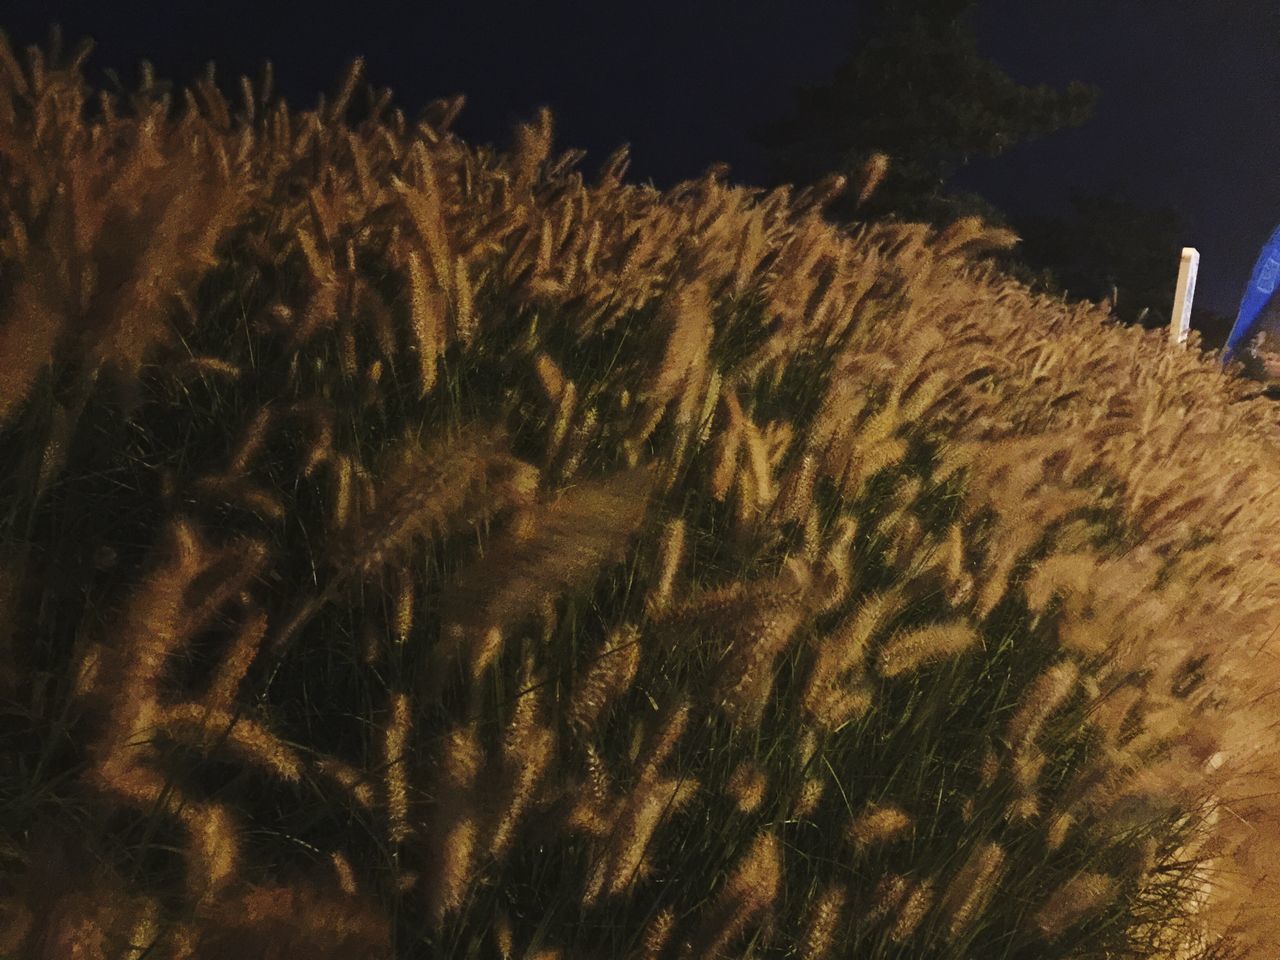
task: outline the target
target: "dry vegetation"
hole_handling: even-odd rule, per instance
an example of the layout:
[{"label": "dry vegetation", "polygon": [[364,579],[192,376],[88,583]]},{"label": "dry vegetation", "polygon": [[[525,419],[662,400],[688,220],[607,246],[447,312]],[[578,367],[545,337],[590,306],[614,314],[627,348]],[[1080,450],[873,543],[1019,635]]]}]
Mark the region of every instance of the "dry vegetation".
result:
[{"label": "dry vegetation", "polygon": [[821,219],[817,194],[728,187],[712,173],[664,193],[624,184],[625,152],[585,185],[572,154],[553,156],[550,113],[519,129],[510,155],[469,148],[447,132],[461,101],[436,102],[413,124],[351,71],[335,97],[300,115],[272,98],[269,75],[228,103],[209,78],[175,99],[150,78],[127,99],[88,91],[79,75],[87,46],[68,59],[0,47],[0,956],[48,958],[445,957],[841,958],[1276,957],[1280,951],[1280,812],[1274,631],[1280,623],[1280,457],[1272,409],[1198,352],[1109,322],[1104,308],[1036,297],[972,255],[1013,240],[967,220],[939,235],[917,224],[839,230]]}]

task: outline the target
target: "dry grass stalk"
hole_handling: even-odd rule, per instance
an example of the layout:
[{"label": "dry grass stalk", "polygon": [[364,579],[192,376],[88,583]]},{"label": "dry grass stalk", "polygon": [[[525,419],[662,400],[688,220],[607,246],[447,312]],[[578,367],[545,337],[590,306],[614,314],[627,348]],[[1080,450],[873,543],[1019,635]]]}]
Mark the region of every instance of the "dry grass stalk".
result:
[{"label": "dry grass stalk", "polygon": [[896,943],[903,943],[915,933],[921,922],[931,909],[935,899],[935,894],[930,884],[926,881],[921,881],[912,885],[910,891],[905,897],[889,930],[890,940]]},{"label": "dry grass stalk", "polygon": [[813,777],[805,779],[799,791],[791,815],[795,819],[803,819],[812,816],[816,810],[823,794],[825,787],[825,783],[821,778]]},{"label": "dry grass stalk", "polygon": [[408,802],[407,753],[411,719],[409,697],[402,692],[392,696],[390,716],[385,730],[383,747],[385,770],[384,786],[389,820],[389,837],[393,843],[401,843],[410,833]]},{"label": "dry grass stalk", "polygon": [[1048,823],[1046,834],[1046,846],[1050,851],[1059,849],[1075,824],[1075,819],[1070,813],[1063,811],[1054,814]]},{"label": "dry grass stalk", "polygon": [[843,915],[848,899],[848,892],[846,888],[833,885],[824,890],[821,895],[813,900],[806,923],[806,927],[801,954],[802,960],[822,960],[829,955],[835,941],[836,930],[844,919]]},{"label": "dry grass stalk", "polygon": [[858,179],[858,204],[866,203],[883,180],[890,166],[890,157],[884,153],[876,152],[868,159],[862,170]]},{"label": "dry grass stalk", "polygon": [[912,818],[900,808],[891,804],[871,806],[856,817],[847,827],[847,838],[860,851],[870,846],[895,840],[911,829],[913,825]]},{"label": "dry grass stalk", "polygon": [[672,908],[664,908],[645,926],[640,957],[644,960],[657,960],[670,939],[676,924],[676,916]]},{"label": "dry grass stalk", "polygon": [[333,851],[330,857],[339,886],[343,893],[353,897],[357,895],[358,891],[354,871],[348,858],[338,851]]},{"label": "dry grass stalk", "polygon": [[581,683],[576,686],[570,698],[568,714],[570,724],[582,737],[594,732],[597,722],[610,703],[625,693],[633,683],[639,665],[641,653],[639,629],[631,625],[625,625],[611,633],[603,645],[603,649],[588,665]]},{"label": "dry grass stalk", "polygon": [[409,278],[411,330],[419,362],[420,390],[423,397],[429,394],[436,385],[439,358],[446,345],[443,334],[445,299],[443,293],[430,285],[421,257],[414,251],[407,254]]},{"label": "dry grass stalk", "polygon": [[842,719],[862,712],[849,710],[865,700],[870,705],[871,691],[861,684],[844,685],[841,678],[851,672],[860,678],[867,649],[874,636],[901,608],[902,598],[896,591],[890,591],[866,597],[855,613],[840,623],[820,642],[804,692],[802,704],[808,714],[828,726],[838,726]]},{"label": "dry grass stalk", "polygon": [[382,506],[371,516],[364,518],[358,535],[353,533],[342,542],[333,559],[334,566],[365,575],[394,558],[415,536],[436,536],[476,516],[513,504],[528,503],[538,482],[536,469],[506,454],[500,434],[473,427],[455,438],[443,437],[426,446],[407,443],[387,455],[386,477],[376,498]]},{"label": "dry grass stalk", "polygon": [[962,936],[988,906],[999,882],[1006,856],[1002,848],[997,843],[987,842],[974,848],[949,885],[940,904],[942,911],[948,918],[949,930],[952,937]]},{"label": "dry grass stalk", "polygon": [[499,650],[482,638],[496,630],[503,632],[544,598],[554,597],[596,575],[602,566],[618,559],[646,515],[653,472],[641,467],[605,481],[571,488],[552,501],[531,509],[508,535],[492,543],[482,559],[461,574],[442,613],[443,622],[463,628],[466,672],[474,681],[486,670]]},{"label": "dry grass stalk", "polygon": [[772,908],[777,898],[782,875],[781,845],[773,834],[763,833],[756,837],[736,866],[712,905],[698,932],[694,951],[685,951],[685,956],[716,956],[745,931],[750,923]]},{"label": "dry grass stalk", "polygon": [[500,955],[505,960],[510,960],[514,952],[514,936],[510,916],[506,910],[500,910],[493,926],[494,941]]},{"label": "dry grass stalk", "polygon": [[912,888],[912,882],[908,877],[894,873],[888,873],[878,881],[873,894],[872,902],[867,916],[874,920],[880,920],[895,912],[901,905]]},{"label": "dry grass stalk", "polygon": [[411,573],[403,569],[398,569],[395,576],[394,621],[394,636],[397,644],[401,646],[406,644],[413,627],[414,617],[414,579]]},{"label": "dry grass stalk", "polygon": [[802,563],[791,563],[780,577],[751,591],[739,611],[720,626],[722,635],[728,639],[728,649],[713,679],[712,697],[732,718],[749,725],[757,721],[771,692],[775,661],[794,640],[809,614],[810,571]]},{"label": "dry grass stalk", "polygon": [[1113,877],[1095,873],[1082,873],[1068,881],[1053,892],[1035,914],[1035,921],[1046,936],[1056,937],[1069,927],[1106,904],[1116,889],[1116,882]]},{"label": "dry grass stalk", "polygon": [[370,775],[361,771],[333,757],[325,757],[316,764],[317,771],[347,792],[357,805],[367,810],[372,808],[375,800],[374,788]]},{"label": "dry grass stalk", "polygon": [[677,518],[665,524],[658,550],[658,571],[656,580],[646,601],[648,607],[655,612],[663,610],[670,601],[675,578],[684,557],[686,530],[685,524],[682,518]]},{"label": "dry grass stalk", "polygon": [[649,874],[646,854],[660,825],[694,797],[699,789],[699,783],[691,780],[644,778],[624,801],[614,820],[614,826],[602,856],[597,857],[588,875],[584,893],[584,903],[592,906],[601,896],[616,897],[626,893],[636,882]]},{"label": "dry grass stalk", "polygon": [[896,634],[877,653],[876,662],[881,675],[888,677],[896,677],[930,663],[963,653],[979,643],[981,637],[968,622],[959,621],[954,623],[937,624]]},{"label": "dry grass stalk", "polygon": [[268,621],[266,614],[260,610],[254,610],[249,612],[234,635],[228,650],[215,673],[204,700],[210,712],[229,711],[239,688],[260,648],[267,631]]},{"label": "dry grass stalk", "polygon": [[520,676],[523,691],[517,698],[511,719],[504,733],[502,748],[502,772],[500,792],[494,801],[487,804],[493,811],[493,823],[490,842],[490,855],[500,863],[514,841],[520,823],[537,799],[537,793],[558,757],[558,737],[549,725],[542,687],[544,679],[534,668],[530,657],[526,657]]},{"label": "dry grass stalk", "polygon": [[727,786],[727,790],[738,809],[745,813],[751,813],[760,807],[764,800],[768,785],[768,779],[764,771],[760,769],[759,765],[751,762],[743,762],[736,767]]},{"label": "dry grass stalk", "polygon": [[262,767],[288,782],[298,782],[302,773],[302,763],[297,754],[260,724],[225,710],[214,710],[199,703],[187,703],[158,708],[155,717],[156,727],[207,750],[221,744],[243,761]]},{"label": "dry grass stalk", "polygon": [[474,727],[453,730],[446,740],[441,760],[437,807],[425,836],[432,870],[426,880],[426,905],[428,914],[437,927],[460,908],[472,879],[478,843],[479,825],[474,797],[478,776],[484,760],[483,752]]}]

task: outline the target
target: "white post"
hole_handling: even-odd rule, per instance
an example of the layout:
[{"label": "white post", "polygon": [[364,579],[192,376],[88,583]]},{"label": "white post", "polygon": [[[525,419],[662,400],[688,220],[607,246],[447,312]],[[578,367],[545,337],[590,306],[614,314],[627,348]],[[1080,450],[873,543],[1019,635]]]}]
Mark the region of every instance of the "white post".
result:
[{"label": "white post", "polygon": [[1199,252],[1193,248],[1182,248],[1177,284],[1171,320],[1170,338],[1172,342],[1179,346],[1185,345],[1189,335],[1191,310],[1199,261]]}]

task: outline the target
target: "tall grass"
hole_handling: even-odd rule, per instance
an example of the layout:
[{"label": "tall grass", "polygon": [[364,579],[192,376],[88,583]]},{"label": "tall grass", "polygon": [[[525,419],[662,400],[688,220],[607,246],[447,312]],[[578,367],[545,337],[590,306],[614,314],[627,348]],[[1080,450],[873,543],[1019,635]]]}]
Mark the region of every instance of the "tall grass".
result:
[{"label": "tall grass", "polygon": [[5,742],[0,765],[0,952],[31,957],[431,956],[614,957],[1272,957],[1279,942],[1272,646],[1280,594],[1280,474],[1272,411],[1200,353],[1112,323],[1102,307],[1038,297],[970,255],[1016,239],[973,220],[939,235],[915,224],[835,229],[807,197],[728,186],[712,172],[665,193],[625,184],[624,150],[588,185],[573,168],[580,154],[553,155],[550,111],[519,127],[511,153],[469,148],[447,131],[462,101],[437,101],[412,123],[352,67],[335,96],[300,114],[272,97],[270,72],[231,104],[208,76],[176,100],[150,77],[128,98],[89,92],[78,73],[88,52],[18,55],[0,42],[0,670]]}]

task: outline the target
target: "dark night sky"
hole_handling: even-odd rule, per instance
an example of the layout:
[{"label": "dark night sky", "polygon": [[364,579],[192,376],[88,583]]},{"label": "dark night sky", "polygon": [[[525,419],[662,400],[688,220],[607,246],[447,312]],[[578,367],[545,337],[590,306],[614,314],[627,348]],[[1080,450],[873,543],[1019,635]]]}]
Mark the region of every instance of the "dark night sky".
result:
[{"label": "dark night sky", "polygon": [[[278,88],[295,107],[311,107],[318,92],[333,90],[350,57],[365,55],[367,79],[395,90],[395,102],[411,117],[433,97],[463,92],[469,101],[455,128],[469,140],[508,146],[511,128],[546,102],[557,114],[557,148],[585,148],[588,174],[616,145],[632,143],[630,178],[667,187],[718,160],[730,162],[734,182],[759,182],[764,160],[745,133],[757,119],[773,117],[789,103],[789,88],[826,77],[851,49],[865,4],[857,0],[651,0],[641,3],[541,0],[522,3],[466,0],[333,4],[214,2],[3,0],[0,23],[16,44],[45,43],[49,21],[61,22],[68,45],[87,35],[97,40],[88,75],[98,83],[101,67],[114,67],[132,87],[139,59],[150,59],[161,77],[187,83],[215,59],[222,89],[231,92],[240,73],[256,78],[265,59],[274,61]],[[1179,209],[1190,225],[1184,241],[1202,253],[1196,303],[1232,316],[1258,249],[1280,215],[1280,11],[1273,0],[980,0],[975,19],[981,49],[1021,82],[1061,85],[1074,78],[1099,85],[1103,94],[1092,122],[974,166],[957,180],[1012,212],[1064,210],[1068,191],[1117,184],[1134,200]],[[1177,251],[1170,261],[1170,285],[1177,271]]]}]

